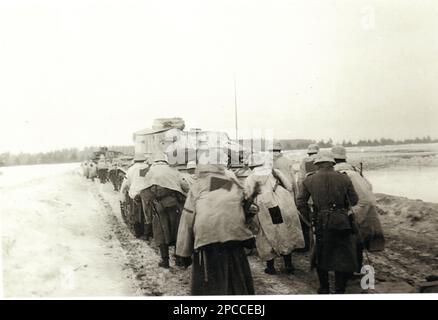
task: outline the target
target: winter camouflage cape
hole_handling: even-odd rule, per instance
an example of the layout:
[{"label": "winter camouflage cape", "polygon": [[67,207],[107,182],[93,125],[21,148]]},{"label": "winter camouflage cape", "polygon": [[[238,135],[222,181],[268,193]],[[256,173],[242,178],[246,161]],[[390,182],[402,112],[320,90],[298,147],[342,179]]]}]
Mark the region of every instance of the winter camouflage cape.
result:
[{"label": "winter camouflage cape", "polygon": [[[164,244],[171,245],[175,245],[180,219],[180,214],[185,196],[188,189],[188,185],[178,170],[170,167],[167,163],[159,162],[152,165],[146,175],[144,185],[140,193],[142,199],[145,215],[145,224],[152,223],[155,244],[160,245]],[[159,201],[152,201],[154,199]]]},{"label": "winter camouflage cape", "polygon": [[[291,183],[287,178],[280,170],[274,169],[275,174],[278,178],[274,177],[272,169],[263,167],[255,169],[248,177],[245,183],[246,194],[252,194],[257,183],[260,185],[261,192],[256,199],[256,203],[259,207],[259,212],[256,217],[255,221],[258,229],[256,240],[257,250],[261,259],[267,261],[281,255],[286,255],[291,253],[294,249],[304,247],[304,241],[297,209],[294,200],[293,196],[288,190],[292,189]],[[279,221],[276,222],[270,211],[278,206],[281,217],[277,215]]]},{"label": "winter camouflage cape", "polygon": [[125,197],[126,191],[129,191],[129,196],[132,200],[138,195],[139,195],[141,190],[145,189],[147,186],[146,177],[145,179],[147,168],[148,170],[149,165],[145,163],[141,163],[137,162],[132,165],[127,171],[126,178],[123,182],[121,187],[120,192],[121,201],[126,201]]},{"label": "winter camouflage cape", "polygon": [[[243,193],[243,187],[232,172],[215,165],[199,165],[198,170],[198,177],[192,186],[188,194],[181,219],[179,229],[177,240],[177,255],[185,257],[191,256],[194,250],[206,245],[214,243],[224,243],[230,241],[243,241],[254,237],[245,222],[245,215],[242,207]],[[229,190],[222,188],[210,191],[211,181],[213,177],[229,180]]]},{"label": "winter camouflage cape", "polygon": [[372,252],[380,251],[384,250],[385,242],[383,231],[378,215],[376,198],[372,191],[372,187],[370,183],[355,170],[354,167],[347,163],[340,163],[335,165],[334,170],[347,174],[351,181],[359,199],[358,204],[352,208],[355,215],[356,222],[359,228],[361,240],[363,243],[366,249]]}]

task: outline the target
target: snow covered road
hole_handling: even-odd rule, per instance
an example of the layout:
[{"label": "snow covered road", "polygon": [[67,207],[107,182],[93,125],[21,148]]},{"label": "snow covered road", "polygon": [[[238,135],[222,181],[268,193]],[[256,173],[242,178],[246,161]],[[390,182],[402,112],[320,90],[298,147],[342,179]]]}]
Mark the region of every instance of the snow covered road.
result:
[{"label": "snow covered road", "polygon": [[[172,256],[170,270],[157,267],[159,260],[158,250],[153,242],[135,238],[123,222],[120,213],[118,194],[112,190],[111,184],[102,184],[85,179],[80,172],[79,164],[50,165],[1,168],[0,183],[0,207],[4,296],[9,297],[65,297],[182,296],[190,294],[190,278],[191,268],[186,269],[175,267]],[[392,230],[397,209],[411,203],[427,205],[417,201],[380,195],[385,213],[382,217],[387,235],[387,250],[382,253],[371,254],[379,279],[376,288],[385,283],[413,280],[420,281],[424,272],[433,273],[431,261],[435,259],[436,242],[426,241],[427,249],[415,244],[421,239],[417,237],[411,242],[409,237],[395,238],[401,233],[399,229]],[[296,269],[295,275],[280,274],[273,276],[264,274],[264,264],[255,254],[249,257],[256,293],[260,295],[315,294],[318,283],[315,272],[309,270],[309,255],[294,254],[293,259]],[[360,293],[359,281],[351,283],[347,291],[351,293]],[[417,251],[421,253],[427,252],[429,257],[413,255]],[[283,263],[277,258],[277,266],[280,271]],[[394,266],[390,272],[384,272],[389,264]],[[400,292],[390,289],[381,289],[381,292]],[[419,270],[424,270],[419,279]],[[433,206],[432,213],[437,212]]]},{"label": "snow covered road", "polygon": [[125,267],[127,258],[118,241],[112,236],[106,212],[90,188],[95,188],[95,184],[86,180],[79,174],[79,164],[63,164],[61,165],[2,168],[3,173],[0,178],[2,233],[4,296],[9,297],[43,297],[126,296],[138,294],[131,269]]}]

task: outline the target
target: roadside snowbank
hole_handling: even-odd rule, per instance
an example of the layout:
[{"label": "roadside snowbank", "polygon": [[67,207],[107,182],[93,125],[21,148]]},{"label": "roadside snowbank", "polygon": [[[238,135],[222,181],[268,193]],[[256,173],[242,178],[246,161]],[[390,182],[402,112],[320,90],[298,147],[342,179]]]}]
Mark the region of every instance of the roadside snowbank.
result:
[{"label": "roadside snowbank", "polygon": [[4,286],[5,297],[98,296],[124,296],[137,294],[130,280],[131,272],[122,268],[126,258],[117,240],[112,237],[105,222],[106,214],[93,194],[84,188],[89,188],[94,184],[90,181],[84,181],[76,168],[73,172],[71,164],[39,168],[25,169],[17,175],[18,179],[5,179],[10,182],[11,188],[3,188],[1,201]]},{"label": "roadside snowbank", "polygon": [[380,216],[386,240],[386,247],[385,251],[377,253],[372,257],[378,279],[388,282],[402,280],[414,286],[420,282],[425,281],[426,277],[438,274],[438,204],[383,194],[376,194]]},{"label": "roadside snowbank", "polygon": [[45,179],[49,177],[58,175],[72,170],[76,170],[80,165],[79,163],[66,163],[64,164],[55,164],[27,165],[6,167],[2,167],[1,170],[2,174],[0,176],[0,190],[5,188],[18,187],[22,187],[24,183],[29,183],[31,182],[36,183]]}]

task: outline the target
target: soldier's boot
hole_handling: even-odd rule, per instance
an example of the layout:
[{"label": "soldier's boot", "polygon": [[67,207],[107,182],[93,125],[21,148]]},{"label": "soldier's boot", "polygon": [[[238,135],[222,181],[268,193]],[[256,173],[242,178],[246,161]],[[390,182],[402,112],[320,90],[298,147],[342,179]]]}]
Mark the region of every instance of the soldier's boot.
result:
[{"label": "soldier's boot", "polygon": [[317,291],[318,294],[328,294],[330,293],[329,286],[329,276],[328,271],[317,269],[317,272],[319,280],[320,286],[318,290]]},{"label": "soldier's boot", "polygon": [[271,275],[275,275],[277,273],[275,267],[274,262],[276,261],[273,259],[266,261],[267,268],[265,268],[264,272]]},{"label": "soldier's boot", "polygon": [[170,268],[169,260],[168,258],[166,259],[162,259],[158,264],[159,267],[166,268],[166,269]]},{"label": "soldier's boot", "polygon": [[176,243],[174,249],[174,253],[173,255],[175,259],[175,265],[179,267],[183,267],[184,265],[182,257],[178,256],[177,254],[176,256]]},{"label": "soldier's boot", "polygon": [[168,268],[170,267],[169,262],[169,249],[168,245],[164,244],[162,244],[159,246],[160,250],[161,260],[158,265],[160,267],[164,268]]},{"label": "soldier's boot", "polygon": [[356,247],[357,261],[357,267],[356,272],[351,273],[349,279],[353,280],[357,280],[362,278],[363,274],[361,273],[363,265],[363,258],[364,260],[363,254],[364,248],[362,244],[361,243],[357,243]]},{"label": "soldier's boot", "polygon": [[335,272],[335,294],[345,294],[346,288],[347,283],[349,278],[351,274],[350,273],[340,272]]},{"label": "soldier's boot", "polygon": [[292,263],[292,255],[290,254],[286,255],[283,255],[284,262],[285,266],[285,272],[288,274],[294,274],[295,270],[295,269]]},{"label": "soldier's boot", "polygon": [[147,241],[151,240],[153,237],[153,232],[152,225],[151,223],[149,224],[144,224],[144,234],[146,238]]},{"label": "soldier's boot", "polygon": [[183,267],[184,265],[182,257],[176,256],[175,257],[175,265],[179,267]]}]

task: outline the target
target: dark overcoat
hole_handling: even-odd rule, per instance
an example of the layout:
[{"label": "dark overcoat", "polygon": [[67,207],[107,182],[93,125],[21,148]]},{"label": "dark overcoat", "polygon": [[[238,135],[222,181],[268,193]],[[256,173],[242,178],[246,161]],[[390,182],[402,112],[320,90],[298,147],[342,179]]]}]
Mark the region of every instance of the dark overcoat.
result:
[{"label": "dark overcoat", "polygon": [[312,266],[324,270],[346,272],[353,272],[357,269],[356,246],[353,229],[335,230],[329,226],[331,219],[337,214],[348,214],[348,208],[357,204],[358,198],[351,181],[347,175],[334,171],[333,167],[321,168],[317,172],[310,175],[305,179],[297,199],[297,207],[303,215],[309,214],[310,210],[308,203],[309,198],[312,197],[313,203],[313,220],[315,228],[316,243],[313,249],[312,260]]}]

